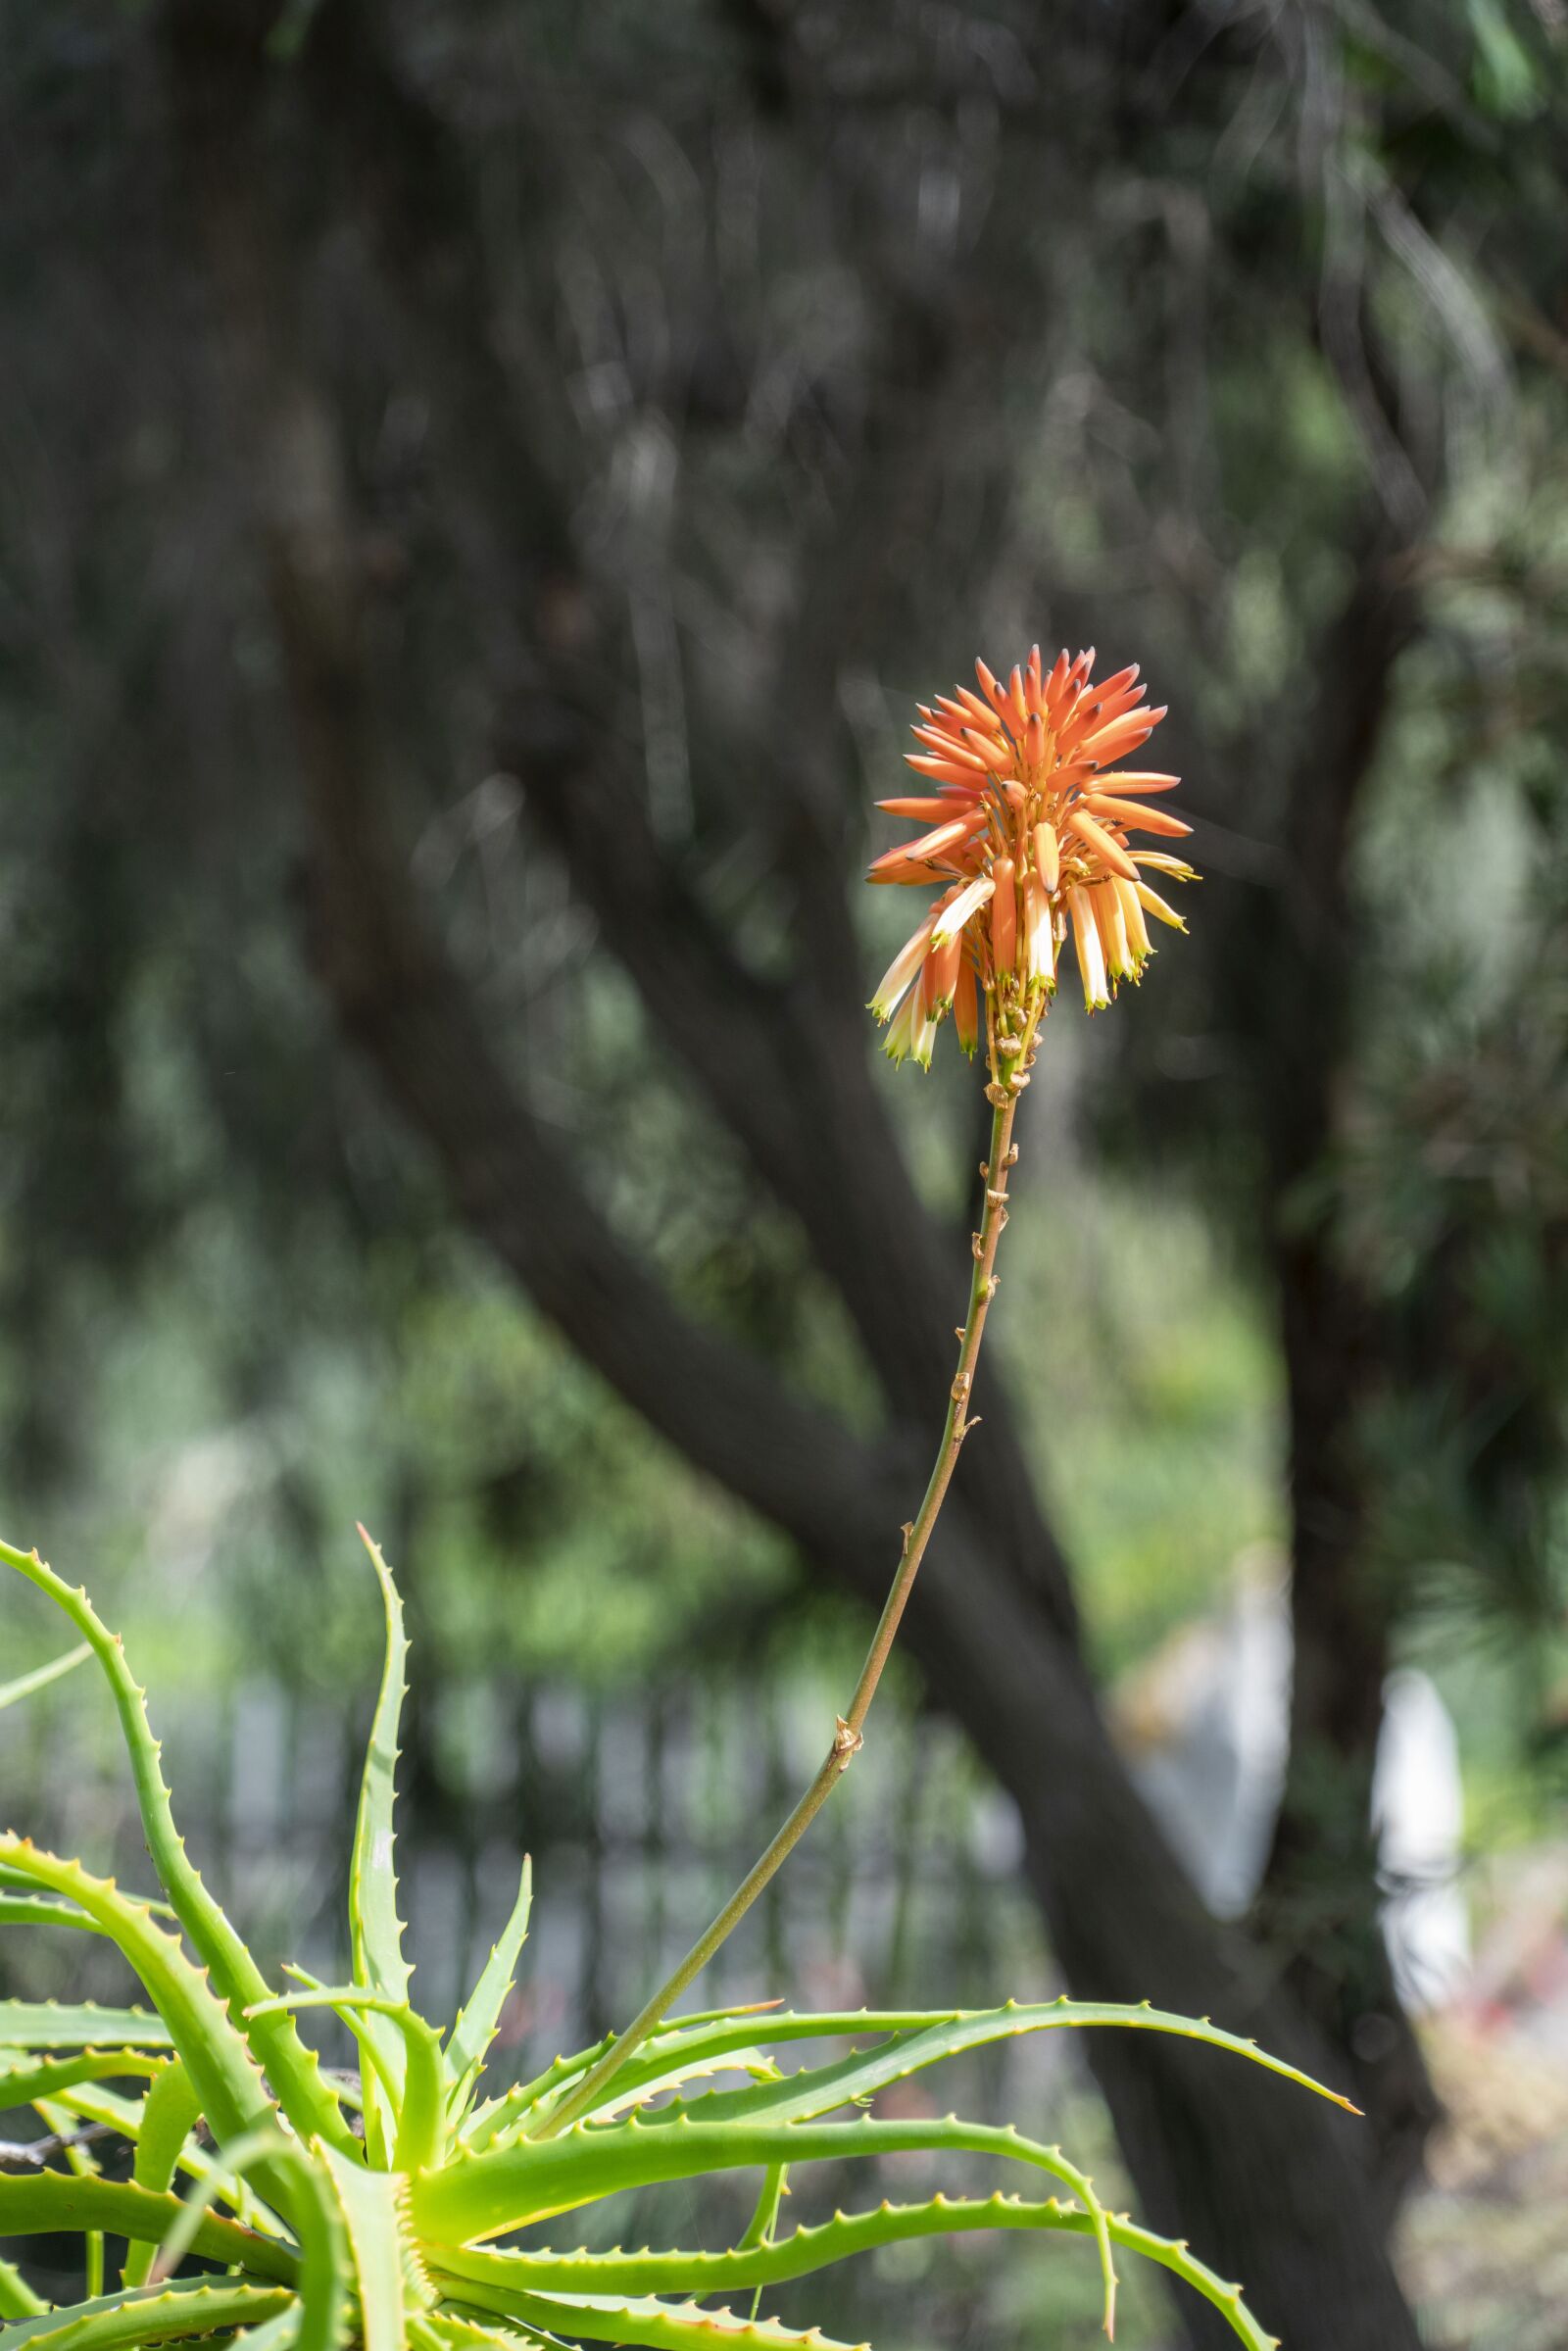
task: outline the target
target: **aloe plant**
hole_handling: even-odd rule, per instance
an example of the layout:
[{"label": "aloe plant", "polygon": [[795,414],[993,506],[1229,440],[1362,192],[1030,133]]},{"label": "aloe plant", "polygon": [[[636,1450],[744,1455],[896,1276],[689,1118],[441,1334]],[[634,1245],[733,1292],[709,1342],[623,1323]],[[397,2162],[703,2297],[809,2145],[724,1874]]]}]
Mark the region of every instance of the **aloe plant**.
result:
[{"label": "aloe plant", "polygon": [[[394,1581],[367,1537],[384,1603],[386,1657],[363,1774],[348,1893],[352,1982],[326,1986],[290,1968],[291,1990],[276,1992],[185,1854],[144,1702],[118,1635],[34,1553],[0,1552],[61,1608],[82,1644],[57,1670],[92,1655],[108,1679],[128,1753],[147,1847],[167,1899],[146,1899],[12,1833],[0,1837],[0,1924],[93,1933],[116,1943],[148,2005],[119,2008],[0,2002],[0,2105],[34,2110],[47,2134],[0,2176],[0,2239],[42,2230],[81,2239],[86,2298],[51,2309],[13,2264],[0,2261],[2,2351],[124,2351],[200,2336],[243,2340],[257,2351],[505,2351],[556,2341],[767,2351],[827,2342],[762,2314],[767,2289],[900,2239],[1004,2229],[1084,2238],[1099,2254],[1110,2322],[1118,2249],[1159,2263],[1218,2308],[1252,2351],[1272,2343],[1232,2286],[1178,2244],[1108,2211],[1062,2150],[1008,2128],[876,2114],[877,2093],[958,2053],[1020,2034],[1102,2027],[1185,2034],[1306,2083],[1302,2074],[1213,2026],[1137,2008],[1058,2002],[977,2011],[820,2013],[728,2009],[664,2021],[643,2039],[585,2112],[564,2117],[612,2043],[556,2059],[525,2084],[485,2095],[484,2064],[524,1945],[531,1892],[527,1865],[512,1915],[461,2015],[443,2033],[411,2003],[394,1859],[394,1774],[407,1647]],[[753,2221],[726,2250],[585,2251],[544,2229],[619,2191],[738,2171],[761,2181]],[[890,2202],[780,2232],[781,2188],[794,2166],[909,2152],[986,2158],[1034,2192]],[[308,2009],[332,2011],[358,2042],[360,2079],[323,2072],[297,2020]],[[793,2073],[781,2059],[799,2042],[846,2048]],[[98,2151],[129,2144],[131,2178],[103,2177]],[[128,2245],[119,2278],[105,2276],[105,2241]],[[32,1676],[0,1691],[0,1704],[40,1685]]]},{"label": "aloe plant", "polygon": [[[1176,777],[1102,770],[1152,731],[1134,665],[1092,688],[1093,653],[1045,667],[1037,646],[1005,685],[977,661],[978,685],[926,710],[911,763],[940,794],[882,806],[937,828],[875,861],[869,878],[943,891],[871,1000],[895,1057],[925,1066],[947,1012],[971,1057],[984,1038],[991,1132],[967,1309],[937,1454],[855,1689],[809,1786],[741,1885],[624,2031],[492,2097],[483,2096],[483,2069],[527,1934],[530,1875],[466,2006],[444,2035],[411,2002],[394,1866],[394,1781],[407,1647],[393,1578],[367,1535],[385,1608],[386,1654],[362,1783],[349,1884],[350,1983],[275,1990],[184,1854],[139,1688],[117,1636],[37,1557],[0,1544],[0,1555],[52,1598],[75,1627],[79,1646],[0,1693],[2,1706],[94,1656],[107,1676],[124,1735],[149,1852],[167,1900],[145,1901],[14,1835],[0,1836],[0,1922],[93,1932],[117,1943],[152,2009],[0,2004],[0,2104],[33,2107],[48,2135],[18,2153],[25,2175],[0,2178],[0,2232],[75,2231],[83,2237],[84,2301],[48,2310],[14,2266],[0,2265],[0,2351],[122,2351],[198,2336],[244,2339],[257,2351],[496,2351],[569,2340],[679,2351],[831,2345],[760,2314],[766,2289],[900,2239],[990,2229],[1027,2229],[1089,2239],[1101,2264],[1106,2335],[1113,2331],[1118,2247],[1163,2266],[1214,2305],[1252,2351],[1272,2344],[1241,2297],[1187,2249],[1108,2211],[1062,2149],[1007,2129],[873,2112],[879,2092],[958,2053],[1025,2033],[1102,2027],[1185,2034],[1316,2088],[1302,2074],[1211,2025],[1139,2008],[1059,2002],[978,2011],[819,2013],[736,2009],[674,2017],[674,2006],[828,1802],[862,1743],[863,1727],[964,1443],[1017,1150],[1013,1127],[1056,985],[1056,953],[1072,927],[1089,1007],[1104,1006],[1152,955],[1143,911],[1182,928],[1139,869],[1193,878],[1180,859],[1130,846],[1135,832],[1180,837],[1187,825],[1146,805]],[[543,2228],[620,2192],[735,2172],[760,2179],[753,2220],[726,2250],[576,2251],[540,2240]],[[1037,2191],[890,2204],[779,2232],[785,2174],[800,2165],[902,2153],[983,2157]],[[361,2068],[347,2082],[323,2073],[295,2020],[311,2009],[330,2010],[356,2038]],[[133,2150],[129,2181],[105,2180],[91,2150],[105,2131]],[[779,2053],[828,2040],[847,2051],[789,2073]],[[106,2238],[128,2243],[118,2285],[106,2291]]]}]

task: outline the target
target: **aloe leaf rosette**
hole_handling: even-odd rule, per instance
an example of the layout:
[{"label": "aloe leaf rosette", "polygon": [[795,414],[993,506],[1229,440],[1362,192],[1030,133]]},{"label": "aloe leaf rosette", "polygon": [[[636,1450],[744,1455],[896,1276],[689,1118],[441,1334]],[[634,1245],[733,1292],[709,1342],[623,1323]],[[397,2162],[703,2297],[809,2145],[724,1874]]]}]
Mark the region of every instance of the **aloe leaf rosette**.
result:
[{"label": "aloe leaf rosette", "polygon": [[[466,2005],[444,2032],[413,2006],[400,1916],[394,1838],[394,1781],[407,1644],[393,1577],[368,1537],[384,1611],[385,1656],[353,1834],[347,1944],[353,1981],[324,1985],[292,1969],[287,1989],[270,1984],[185,1853],[144,1700],[117,1634],[34,1553],[0,1550],[71,1622],[70,1664],[95,1659],[117,1708],[159,1895],[151,1900],[10,1832],[0,1836],[0,1927],[89,1934],[116,1943],[129,1979],[122,2006],[0,2002],[0,2106],[35,2115],[40,2132],[0,2159],[0,2247],[43,2233],[79,2239],[86,2298],[51,2308],[15,2259],[0,2258],[0,2351],[122,2351],[202,2337],[247,2342],[256,2351],[439,2351],[570,2342],[658,2348],[828,2346],[828,2337],[767,2315],[771,2293],[857,2256],[911,2239],[1022,2230],[1079,2240],[1100,2266],[1110,2326],[1118,2257],[1156,2263],[1216,2307],[1252,2351],[1271,2343],[1241,2295],[1187,2248],[1105,2209],[1062,2148],[1019,2130],[877,2110],[880,2094],[966,2051],[1029,2033],[1104,2029],[1183,2034],[1316,2089],[1297,2071],[1212,2025],[1138,2008],[1068,2002],[951,2012],[731,2010],[664,2021],[630,2053],[587,2112],[572,2103],[607,2045],[557,2058],[529,2082],[486,2095],[485,2062],[526,1943],[530,1876]],[[584,2250],[575,2241],[603,2198],[721,2174],[753,2175],[760,2189],[754,2222],[724,2249]],[[903,2154],[989,2166],[989,2190],[842,2210],[815,2226],[777,2227],[783,2181],[805,2167]],[[360,2084],[324,2073],[305,2033],[313,2010],[337,2016],[359,2047]],[[106,2247],[127,2247],[117,2277],[106,2271]]]}]

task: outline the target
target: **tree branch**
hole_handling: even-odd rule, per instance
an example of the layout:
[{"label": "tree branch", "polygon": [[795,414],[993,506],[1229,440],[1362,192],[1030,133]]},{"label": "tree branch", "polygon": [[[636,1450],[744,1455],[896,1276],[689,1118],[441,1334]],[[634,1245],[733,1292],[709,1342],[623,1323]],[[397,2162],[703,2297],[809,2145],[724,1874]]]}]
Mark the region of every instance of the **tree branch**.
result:
[{"label": "tree branch", "polygon": [[[944,1233],[920,1203],[872,1072],[860,999],[864,981],[844,896],[850,834],[832,743],[840,665],[865,634],[874,589],[902,546],[910,569],[949,409],[988,351],[970,337],[964,376],[948,381],[954,344],[931,319],[901,324],[908,363],[889,372],[902,412],[866,422],[878,455],[866,465],[821,574],[835,585],[808,601],[785,661],[774,713],[760,713],[758,756],[764,802],[797,900],[793,969],[782,980],[761,979],[734,953],[654,828],[637,776],[604,727],[605,660],[552,651],[536,622],[543,579],[568,576],[557,426],[502,394],[486,335],[487,289],[448,256],[481,249],[476,223],[459,234],[472,193],[444,127],[393,73],[355,0],[333,0],[306,65],[318,122],[350,141],[367,231],[418,326],[418,346],[455,393],[449,465],[465,490],[461,556],[486,612],[498,701],[497,763],[525,783],[529,804],[664,1038],[764,1179],[803,1225],[818,1264],[843,1297],[896,1420],[933,1433],[963,1286]],[[1077,1616],[1064,1557],[1042,1516],[1006,1400],[992,1375],[987,1387],[988,1448],[984,1476],[967,1464],[958,1487],[1065,1635],[1076,1636]],[[512,528],[524,513],[544,530],[544,565],[527,529]],[[558,452],[554,478],[541,465],[539,450]],[[909,390],[917,361],[930,379]],[[498,506],[491,478],[508,485]]]}]

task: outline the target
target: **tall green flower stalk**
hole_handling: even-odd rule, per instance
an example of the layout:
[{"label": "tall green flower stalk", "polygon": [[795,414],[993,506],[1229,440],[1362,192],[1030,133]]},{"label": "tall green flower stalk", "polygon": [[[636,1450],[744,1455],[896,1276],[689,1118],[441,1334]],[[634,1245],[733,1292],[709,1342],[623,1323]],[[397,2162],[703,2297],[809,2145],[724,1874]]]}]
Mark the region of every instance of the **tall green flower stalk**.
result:
[{"label": "tall green flower stalk", "polygon": [[[0,1836],[0,1926],[104,1937],[116,1946],[145,2005],[0,2004],[0,2105],[35,2117],[34,2136],[0,2145],[0,2241],[45,2232],[79,2239],[83,2298],[52,2308],[16,2262],[0,2258],[0,2351],[126,2351],[204,2338],[270,2351],[519,2351],[562,2342],[737,2351],[836,2350],[823,2335],[763,2315],[766,2294],[859,2253],[918,2237],[1002,2229],[1087,2238],[1100,2260],[1107,2335],[1113,2330],[1117,2248],[1155,2262],[1211,2303],[1252,2351],[1273,2345],[1241,2297],[1188,2249],[1108,2211],[1061,2148],[1007,2128],[876,2112],[878,2094],[950,2057],[1022,2034],[1100,2028],[1185,2034],[1316,2090],[1297,2070],[1211,2025],[1139,2008],[1068,2002],[969,2011],[669,2011],[809,1826],[853,1757],[962,1444],[1016,1151],[1012,1128],[1054,987],[1058,923],[1108,924],[1115,957],[1129,939],[1088,864],[1126,840],[1122,820],[1059,783],[1059,768],[1127,746],[1124,708],[1081,710],[1089,668],[1063,660],[1047,680],[1036,659],[1004,689],[980,669],[998,723],[955,727],[943,757],[977,823],[903,854],[965,911],[931,922],[904,990],[917,988],[922,1040],[951,1007],[964,1035],[962,973],[969,972],[974,1045],[983,1007],[992,1129],[969,1299],[941,1445],[859,1678],[809,1789],[729,1902],[623,2033],[549,2063],[521,2085],[488,2087],[484,2069],[526,1941],[532,1880],[526,1863],[511,1916],[463,2011],[443,2029],[413,2006],[396,1878],[394,1789],[407,1646],[394,1579],[367,1535],[385,1618],[384,1663],[359,1795],[349,1876],[348,1981],[327,1985],[289,1966],[286,1991],[271,1984],[185,1854],[145,1704],[118,1634],[33,1551],[0,1554],[70,1621],[78,1644],[40,1672],[0,1688],[0,1708],[95,1660],[118,1711],[158,1896],[135,1893],[11,1832]],[[737,2172],[758,2180],[753,2219],[723,2249],[575,2250],[557,2225],[617,2193]],[[980,2157],[1032,2191],[889,2203],[780,2230],[781,2192],[793,2167],[906,2153]],[[1018,828],[1068,832],[1043,901],[1054,943],[1046,972],[1037,891],[1008,930],[1002,880],[1016,894]],[[358,2046],[358,2075],[324,2072],[300,2021],[319,2009],[336,2017]],[[981,745],[987,781],[969,783],[969,738]],[[791,2074],[779,2056],[799,2043],[808,2062]]]},{"label": "tall green flower stalk", "polygon": [[999,1287],[995,1264],[1008,1210],[1008,1176],[1019,1158],[1012,1128],[1056,984],[1057,951],[1073,930],[1088,1010],[1108,1005],[1122,977],[1138,981],[1152,951],[1143,916],[1146,906],[1179,929],[1182,921],[1141,879],[1141,864],[1195,879],[1192,868],[1164,852],[1132,851],[1134,832],[1182,837],[1192,828],[1146,801],[1174,787],[1180,778],[1148,770],[1102,773],[1111,761],[1142,746],[1165,711],[1145,710],[1136,664],[1093,687],[1094,651],[1059,656],[1048,675],[1037,644],[1004,685],[977,660],[978,694],[962,686],[922,712],[908,763],[937,786],[936,795],[887,800],[881,808],[935,827],[875,859],[867,879],[941,891],[886,975],[869,1007],[889,1027],[888,1054],[929,1067],[936,1033],[949,1012],[971,1059],[984,1033],[992,1119],[969,1299],[936,1459],[853,1694],[816,1775],[778,1833],[712,1922],[540,2135],[564,2128],[584,2114],[733,1931],[822,1808],[861,1744],[868,1712],[970,1427],[969,1402],[989,1306]]},{"label": "tall green flower stalk", "polygon": [[998,1288],[995,1265],[1001,1234],[1006,1221],[1007,1177],[1018,1156],[1011,1136],[1020,1092],[1026,1084],[1039,1017],[1038,1005],[1026,1013],[1017,1035],[1018,1050],[989,1089],[994,1104],[989,1157],[982,1171],[985,1193],[979,1229],[973,1238],[974,1274],[941,1440],[925,1493],[914,1519],[904,1527],[899,1564],[853,1693],[812,1781],[771,1842],[686,1956],[606,2052],[559,2113],[540,2126],[539,2136],[553,2135],[587,2112],[648,2034],[655,2029],[749,1910],[822,1808],[863,1742],[863,1727],[972,1420],[967,1408],[987,1314]]}]

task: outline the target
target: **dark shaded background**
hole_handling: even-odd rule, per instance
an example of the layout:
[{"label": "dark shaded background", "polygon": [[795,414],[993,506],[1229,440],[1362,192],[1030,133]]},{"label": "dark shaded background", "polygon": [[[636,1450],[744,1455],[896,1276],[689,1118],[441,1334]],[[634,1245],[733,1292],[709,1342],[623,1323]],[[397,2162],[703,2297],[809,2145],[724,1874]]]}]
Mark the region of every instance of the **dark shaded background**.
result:
[{"label": "dark shaded background", "polygon": [[[1103,2040],[1090,2052],[1140,2210],[1237,2277],[1297,2351],[1416,2341],[1384,2243],[1421,2168],[1438,2102],[1383,1956],[1368,1794],[1386,1673],[1400,1657],[1445,1654],[1468,1690],[1489,1797],[1479,1842],[1551,1833],[1556,1798],[1568,1231],[1568,945],[1565,23],[1554,0],[1410,6],[16,6],[6,22],[0,586],[3,1430],[9,1528],[112,1591],[187,1686],[243,1668],[348,1702],[369,1673],[344,1530],[373,1516],[411,1591],[430,1682],[409,1770],[433,1843],[455,1807],[438,1724],[473,1658],[607,1689],[808,1654],[839,1673],[884,1585],[945,1404],[980,1127],[971,1073],[886,1072],[861,1005],[898,920],[858,883],[915,697],[1042,638],[1144,662],[1197,826],[1193,936],[1092,1031],[1063,1001],[1034,1096],[984,1417],[908,1625],[906,1703],[951,1716],[1020,1824],[1022,1878],[1072,1990],[1212,2014],[1348,2085],[1366,2128],[1178,2045]],[[1288,1545],[1297,1656],[1290,1773],[1265,1882],[1247,1929],[1210,1920],[1135,1796],[1094,1693],[1225,1586],[1232,1553],[1260,1536]]]}]

